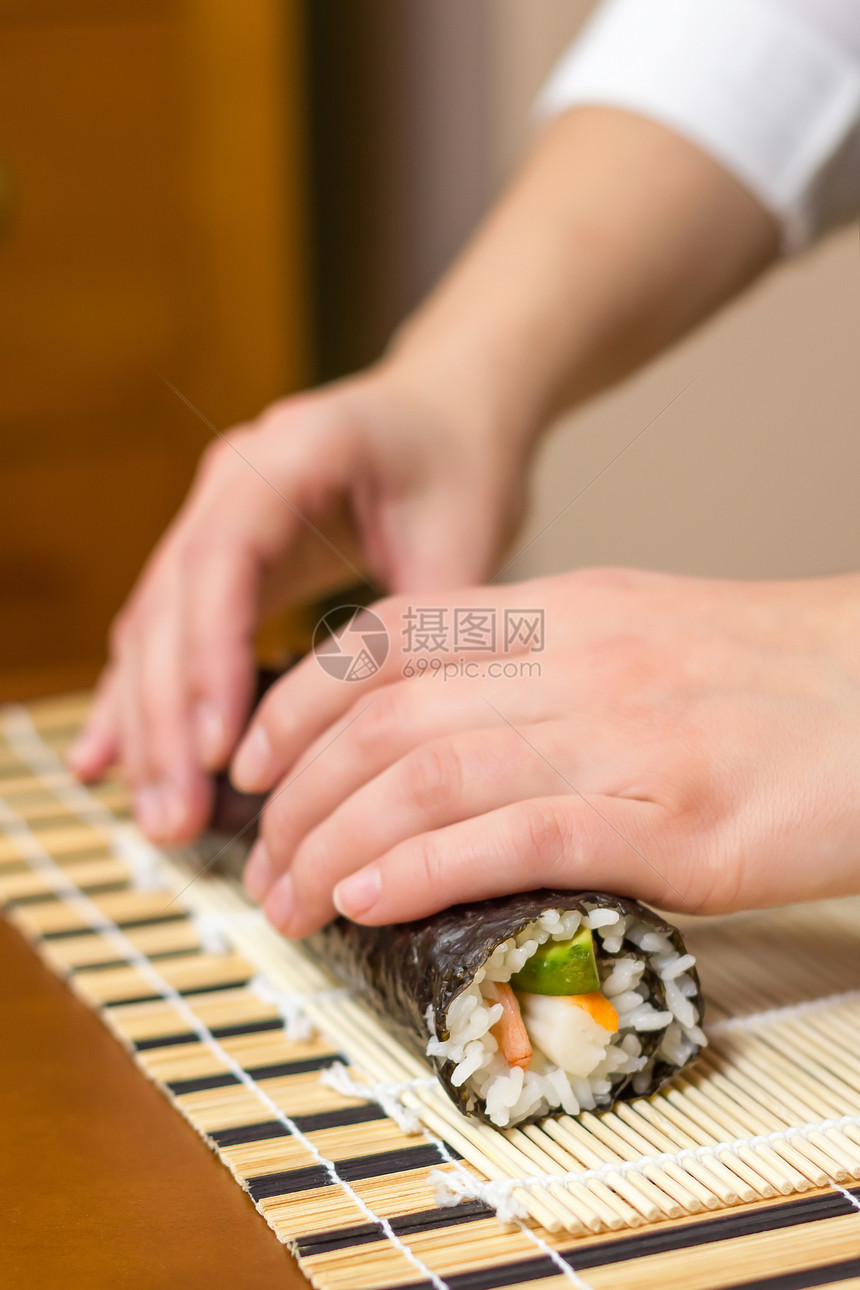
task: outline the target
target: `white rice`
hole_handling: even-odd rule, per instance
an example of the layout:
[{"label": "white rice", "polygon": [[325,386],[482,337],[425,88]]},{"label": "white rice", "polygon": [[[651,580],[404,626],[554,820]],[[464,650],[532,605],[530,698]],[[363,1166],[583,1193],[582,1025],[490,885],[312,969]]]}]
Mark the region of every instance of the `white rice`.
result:
[{"label": "white rice", "polygon": [[[551,909],[496,948],[470,985],[453,1000],[444,1022],[448,1039],[436,1039],[432,1009],[426,1018],[432,1034],[426,1053],[455,1063],[451,1079],[455,1087],[467,1086],[470,1108],[483,1101],[489,1121],[503,1128],[534,1114],[542,1115],[560,1109],[571,1115],[594,1109],[611,1095],[613,1086],[632,1077],[634,1092],[647,1091],[656,1061],[682,1066],[705,1040],[695,1002],[696,986],[689,972],[696,962],[691,954],[679,954],[670,940],[644,921],[598,906],[586,906],[585,918],[577,912]],[[509,1066],[490,1031],[503,1014],[495,985],[509,981],[545,941],[569,941],[583,922],[598,936],[607,955],[621,955],[626,940],[647,956],[648,966],[663,980],[667,1008],[659,1010],[650,1000],[648,986],[642,982],[646,964],[635,956],[618,957],[601,983],[601,990],[618,1013],[619,1027],[617,1034],[607,1033],[603,1048],[578,1050],[597,1053],[597,1061],[586,1078],[565,1070],[549,1059],[532,1040],[533,1057],[528,1071]],[[638,1034],[663,1030],[658,1049],[646,1058]],[[543,1035],[548,1047],[553,1046],[548,1035]],[[570,1048],[565,1060],[574,1061]]]}]

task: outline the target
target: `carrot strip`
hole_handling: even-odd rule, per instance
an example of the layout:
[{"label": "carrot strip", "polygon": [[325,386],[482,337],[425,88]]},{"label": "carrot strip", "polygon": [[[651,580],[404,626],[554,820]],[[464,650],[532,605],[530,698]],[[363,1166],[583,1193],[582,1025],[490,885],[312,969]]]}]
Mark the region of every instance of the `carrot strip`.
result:
[{"label": "carrot strip", "polygon": [[601,1027],[613,1033],[617,1032],[619,1028],[618,1014],[611,1002],[599,992],[592,992],[575,995],[566,996],[568,1002],[586,1011]]},{"label": "carrot strip", "polygon": [[528,1070],[533,1056],[533,1052],[517,998],[509,985],[505,983],[497,984],[498,1000],[503,1009],[502,1017],[493,1026],[490,1033],[496,1038],[501,1052],[509,1066]]}]

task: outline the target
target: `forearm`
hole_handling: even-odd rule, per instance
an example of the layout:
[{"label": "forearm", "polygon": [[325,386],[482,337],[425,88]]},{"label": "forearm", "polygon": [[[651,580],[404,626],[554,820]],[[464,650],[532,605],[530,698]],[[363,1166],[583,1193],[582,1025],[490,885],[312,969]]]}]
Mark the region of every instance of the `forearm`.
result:
[{"label": "forearm", "polygon": [[396,335],[388,361],[455,400],[477,425],[499,434],[530,438],[562,411],[618,379],[674,341],[752,281],[777,255],[779,236],[775,220],[737,180],[689,141],[653,122],[619,110],[594,107],[569,111],[546,128],[518,177],[435,292]]}]

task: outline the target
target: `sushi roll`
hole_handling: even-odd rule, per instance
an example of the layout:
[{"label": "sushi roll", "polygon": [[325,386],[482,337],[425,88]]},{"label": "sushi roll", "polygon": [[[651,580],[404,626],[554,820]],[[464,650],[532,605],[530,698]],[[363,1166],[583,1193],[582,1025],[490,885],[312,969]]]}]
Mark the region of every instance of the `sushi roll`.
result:
[{"label": "sushi roll", "polygon": [[555,1115],[608,1109],[619,1100],[652,1094],[693,1060],[706,1041],[701,1026],[703,1004],[693,956],[687,953],[679,932],[639,903],[602,892],[575,893],[545,890],[454,907],[415,923],[369,928],[337,918],[308,942],[313,951],[414,1049],[429,1058],[450,1098],[465,1113],[502,1128]]}]

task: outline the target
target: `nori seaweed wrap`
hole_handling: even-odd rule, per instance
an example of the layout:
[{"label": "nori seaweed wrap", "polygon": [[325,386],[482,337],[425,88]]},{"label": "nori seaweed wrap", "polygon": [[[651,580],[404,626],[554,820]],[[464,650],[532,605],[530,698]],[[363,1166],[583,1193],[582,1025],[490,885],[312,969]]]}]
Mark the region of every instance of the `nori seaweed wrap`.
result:
[{"label": "nori seaweed wrap", "polygon": [[[651,1095],[694,1059],[705,1040],[700,1028],[703,1007],[699,979],[678,930],[638,902],[606,893],[539,890],[450,908],[417,922],[370,928],[338,918],[309,941],[310,946],[415,1052],[428,1056],[449,1096],[461,1110],[491,1123],[523,1123],[568,1110],[607,1109],[620,1099]],[[492,1005],[494,985],[485,974],[494,954],[497,979],[506,975],[505,959],[517,955],[517,939],[529,946],[546,911],[558,911],[562,918],[545,920],[559,938],[543,942],[550,946],[567,944],[564,915],[581,915],[580,930],[596,911],[615,913],[619,921],[595,928],[590,937],[601,987],[615,974],[621,987],[612,997],[619,1023],[615,1041],[627,1040],[629,1061],[616,1070],[605,1070],[606,1061],[597,1064],[596,1073],[575,1077],[568,1104],[552,1106],[554,1075],[540,1097],[543,1072],[537,1074],[530,1097],[519,1090],[508,1119],[502,1106],[494,1115],[487,1112],[487,1095],[476,1088],[473,1076],[457,1081],[458,1064],[470,1065],[467,1045],[482,1042],[493,1028],[458,1046],[448,1019],[453,1004],[470,990]],[[563,1017],[567,998],[546,998]],[[553,1066],[542,1053],[540,1066]],[[478,1002],[464,1021],[474,1018]],[[641,974],[630,963],[641,965]]]}]

